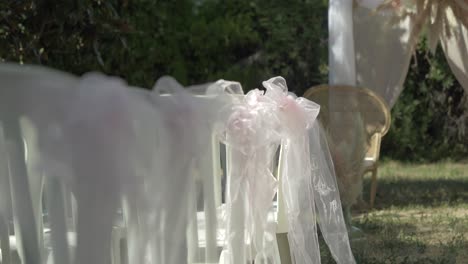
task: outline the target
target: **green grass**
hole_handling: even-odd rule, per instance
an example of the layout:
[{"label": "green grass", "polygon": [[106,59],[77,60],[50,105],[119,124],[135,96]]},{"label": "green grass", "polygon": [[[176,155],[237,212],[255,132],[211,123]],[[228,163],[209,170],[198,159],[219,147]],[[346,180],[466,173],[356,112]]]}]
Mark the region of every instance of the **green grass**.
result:
[{"label": "green grass", "polygon": [[[444,163],[417,165],[402,164],[394,162],[385,162],[380,165],[378,177],[378,190],[375,209],[369,212],[361,212],[355,211],[353,215],[353,225],[357,226],[365,233],[364,238],[352,240],[352,247],[357,263],[412,263],[438,263],[442,264],[459,263],[468,263],[468,164]],[[369,185],[370,181],[368,175],[364,180],[364,199],[368,201]],[[323,244],[323,263],[334,263]]]}]

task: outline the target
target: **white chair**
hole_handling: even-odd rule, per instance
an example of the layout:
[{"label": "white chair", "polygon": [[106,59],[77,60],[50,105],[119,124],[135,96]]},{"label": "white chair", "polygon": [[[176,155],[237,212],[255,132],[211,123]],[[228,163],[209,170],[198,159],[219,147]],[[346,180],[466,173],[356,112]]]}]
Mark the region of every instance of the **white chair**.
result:
[{"label": "white chair", "polygon": [[[0,78],[2,82],[0,92],[0,126],[4,129],[0,139],[0,178],[3,187],[12,186],[10,196],[7,191],[1,193],[1,228],[0,233],[3,264],[8,262],[12,259],[11,254],[13,249],[17,251],[23,263],[40,263],[47,260],[48,255],[46,249],[52,246],[45,241],[51,241],[56,249],[63,248],[63,250],[54,250],[55,259],[70,260],[67,253],[69,244],[68,240],[76,240],[74,234],[63,230],[57,233],[55,229],[62,225],[64,229],[68,225],[64,202],[62,191],[63,179],[72,177],[68,170],[58,170],[58,175],[44,175],[41,165],[43,157],[38,154],[50,150],[42,149],[46,138],[55,132],[54,128],[66,120],[64,116],[75,98],[71,94],[75,92],[74,88],[77,84],[77,78],[68,74],[33,66],[21,66],[13,64],[0,64]],[[45,188],[55,197],[47,197],[50,221],[55,222],[54,227],[50,232],[43,227],[42,201],[45,176],[59,177],[63,177],[61,181],[51,184],[52,188]],[[14,242],[9,249],[9,243],[5,242],[10,233],[8,227],[10,210],[13,217],[15,233],[14,237],[9,237],[8,241]],[[10,184],[3,185],[4,180],[9,180]],[[64,264],[69,261],[57,261]],[[65,153],[54,153],[58,156]],[[11,204],[7,201],[11,197]],[[62,145],[57,143],[54,147]],[[56,235],[60,234],[61,238]]]},{"label": "white chair", "polygon": [[[214,128],[217,117],[212,109],[221,109],[230,99],[235,100],[242,95],[234,95],[219,99],[209,95],[189,97],[192,106],[200,105],[200,116],[205,116],[205,123],[200,118],[192,139],[188,134],[194,126],[182,131],[184,123],[176,117],[194,114],[181,100],[180,109],[163,108],[164,104],[172,99],[170,95],[155,95],[143,90],[123,91],[126,102],[118,101],[122,85],[113,83],[108,87],[98,79],[88,79],[83,88],[76,77],[40,68],[8,65],[0,65],[0,124],[5,133],[0,136],[0,183],[10,180],[11,194],[6,191],[1,193],[2,202],[11,198],[11,209],[14,219],[16,246],[24,264],[43,262],[48,258],[46,248],[53,248],[50,262],[66,264],[74,260],[94,264],[126,264],[128,256],[121,249],[130,249],[128,241],[134,239],[134,227],[139,223],[133,205],[132,195],[138,196],[142,189],[127,187],[135,181],[140,184],[134,177],[140,165],[146,169],[143,173],[154,173],[161,178],[149,178],[143,184],[148,184],[155,193],[149,193],[143,198],[151,198],[164,192],[163,202],[166,209],[173,210],[164,227],[151,225],[158,208],[149,203],[148,227],[157,227],[163,243],[175,236],[180,245],[168,243],[161,255],[176,253],[174,259],[215,263],[224,244],[218,233],[222,231],[218,224],[221,205],[221,190],[219,140],[214,136]],[[278,197],[277,232],[280,239],[283,263],[290,263],[289,250],[284,240],[288,230],[281,192]],[[8,206],[0,204],[0,240],[4,264],[8,264],[11,248],[3,241],[10,240],[8,226]],[[203,191],[203,210],[199,213],[196,204],[187,205],[190,199],[195,199],[192,183],[196,180],[200,181]],[[114,213],[126,197],[129,204],[123,206],[123,224],[114,227]],[[45,196],[51,229],[44,229],[42,201]],[[174,160],[182,158],[183,166],[173,174]],[[227,170],[233,169],[230,159],[233,150],[227,147]],[[142,138],[138,141],[124,133],[127,128]],[[184,177],[191,174],[191,168],[199,175],[198,179]],[[202,147],[191,146],[189,150],[183,147],[192,144],[191,140],[200,143]],[[78,213],[74,212],[73,196],[78,202]],[[180,184],[190,187],[183,190],[190,194],[179,192]],[[162,121],[157,115],[161,112],[167,118]],[[183,134],[183,138],[176,138],[176,132]],[[184,152],[199,150],[198,157],[191,152]],[[91,85],[98,81],[99,90]],[[157,132],[168,133],[160,137]],[[233,218],[242,218],[242,215],[234,215]],[[171,176],[178,176],[174,182]],[[203,221],[204,228],[198,228]],[[170,157],[160,157],[168,153]],[[200,256],[203,249],[205,257]],[[70,117],[77,118],[70,122]],[[179,231],[180,223],[184,225]]]},{"label": "white chair", "polygon": [[[2,81],[0,95],[1,102],[0,117],[4,132],[4,141],[8,158],[9,170],[9,177],[11,189],[11,197],[17,250],[23,262],[32,263],[42,259],[43,253],[42,237],[43,233],[42,223],[41,196],[43,186],[42,175],[34,173],[36,164],[32,161],[37,158],[34,143],[39,129],[37,121],[43,117],[45,126],[49,117],[44,119],[45,116],[56,116],[61,114],[56,107],[58,102],[67,103],[59,99],[64,92],[56,92],[60,85],[66,86],[71,85],[73,78],[66,74],[57,74],[57,72],[33,67],[21,67],[11,64],[0,64],[0,77]],[[56,81],[58,75],[62,77],[59,85]],[[26,163],[25,158],[30,158],[30,166]],[[29,154],[26,143],[34,144],[29,146]],[[27,119],[34,122],[28,124]]]}]

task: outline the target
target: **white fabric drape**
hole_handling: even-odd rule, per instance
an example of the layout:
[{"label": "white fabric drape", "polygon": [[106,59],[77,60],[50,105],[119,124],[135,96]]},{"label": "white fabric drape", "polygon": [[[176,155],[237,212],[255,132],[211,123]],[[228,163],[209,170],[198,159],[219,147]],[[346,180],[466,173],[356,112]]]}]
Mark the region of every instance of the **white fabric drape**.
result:
[{"label": "white fabric drape", "polygon": [[[356,57],[356,63],[357,85],[366,87],[375,91],[384,98],[390,107],[394,105],[403,88],[403,84],[406,77],[413,49],[410,38],[412,23],[410,16],[399,20],[394,13],[379,11],[381,12],[373,12],[384,1],[359,0],[360,5],[354,9],[354,42]],[[455,16],[453,11],[449,6],[444,11],[450,26],[450,35],[441,34],[440,42],[451,69],[455,76],[462,86],[468,93],[468,30]]]},{"label": "white fabric drape", "polygon": [[230,165],[227,170],[228,184],[226,202],[227,223],[226,228],[226,246],[223,252],[223,263],[280,263],[274,230],[275,225],[271,221],[269,215],[278,184],[273,176],[271,163],[279,143],[281,142],[281,164],[279,173],[282,178],[282,195],[287,214],[289,247],[295,264],[320,263],[320,253],[317,233],[317,222],[335,260],[339,263],[355,263],[350,247],[335,176],[325,137],[321,135],[316,118],[320,109],[318,105],[306,99],[288,93],[286,82],[281,76],[263,82],[265,93],[257,89],[251,91],[238,103],[226,106],[221,112],[220,118],[225,121],[218,130],[222,141],[228,146],[228,160]]},{"label": "white fabric drape", "polygon": [[451,9],[446,9],[446,15],[449,19],[450,24],[452,27],[452,37],[445,37],[440,39],[441,45],[444,51],[449,64],[452,71],[461,85],[462,85],[466,93],[468,93],[468,30],[463,24],[456,20]]},{"label": "white fabric drape", "polygon": [[279,135],[276,128],[278,123],[274,105],[261,101],[263,95],[261,91],[256,89],[251,91],[235,104],[229,105],[221,111],[221,121],[225,122],[219,127],[218,132],[221,141],[226,144],[228,161],[227,174],[226,218],[226,246],[224,252],[224,263],[236,264],[241,263],[280,263],[280,257],[276,242],[275,225],[272,215],[273,201],[277,188],[277,182],[270,169],[272,165],[274,155],[279,144]]},{"label": "white fabric drape", "polygon": [[354,86],[356,81],[354,52],[353,29],[353,19],[352,14],[353,4],[353,0],[330,0],[329,5],[328,21],[329,31],[329,84],[345,84]]},{"label": "white fabric drape", "polygon": [[[392,14],[381,12],[377,13],[366,7],[356,7],[354,11],[354,42],[356,57],[356,67],[357,85],[368,88],[374,91],[384,99],[390,107],[393,107],[402,90],[409,66],[412,50],[409,44],[411,20],[408,18],[393,25]],[[366,5],[371,8],[375,6],[375,2],[371,5]]]},{"label": "white fabric drape", "polygon": [[[244,97],[239,84],[222,81],[202,89],[216,94],[196,97],[171,78],[160,79],[152,92],[129,87],[123,80],[94,73],[78,78],[39,67],[23,68],[18,65],[0,65],[0,77],[4,89],[0,89],[0,154],[7,162],[0,163],[0,182],[11,180],[12,205],[21,257],[24,263],[70,263],[119,264],[121,259],[122,239],[126,238],[128,263],[216,263],[218,256],[218,231],[226,231],[227,255],[231,254],[234,263],[281,263],[277,246],[273,202],[278,183],[272,173],[276,150],[281,142],[285,157],[281,170],[290,230],[289,235],[295,264],[320,263],[320,252],[318,245],[316,219],[333,256],[338,263],[355,263],[350,248],[334,172],[325,137],[321,136],[316,119],[319,109],[317,104],[289,93],[284,79],[278,76],[263,83],[267,91],[253,90]],[[228,190],[226,208],[228,221],[218,222],[213,194],[216,162],[210,159],[211,136],[217,131],[229,149],[227,172]],[[67,188],[71,189],[77,203],[76,226],[68,224],[64,195]],[[38,205],[45,195],[49,215],[50,239],[41,236],[43,229],[35,214],[42,214]],[[0,246],[5,250],[9,232],[0,224]],[[3,201],[0,205],[0,220],[8,221],[9,207]],[[196,184],[203,185],[203,209],[199,211]],[[205,230],[205,259],[197,253],[203,247],[201,230]],[[46,182],[45,194],[38,191],[39,182]],[[204,214],[203,222],[198,222],[199,212]],[[67,239],[70,232],[75,239]],[[223,91],[223,95],[216,95],[217,91]]]},{"label": "white fabric drape", "polygon": [[317,104],[302,97],[298,98],[293,94],[288,94],[287,82],[281,77],[275,77],[262,83],[266,90],[265,97],[276,105],[281,126],[282,144],[282,159],[281,164],[282,190],[287,213],[289,230],[288,236],[291,253],[296,264],[320,263],[320,254],[317,236],[317,227],[314,223],[317,219],[322,234],[331,251],[332,255],[337,263],[355,263],[350,247],[342,211],[341,203],[332,162],[327,145],[316,121],[320,108]]}]

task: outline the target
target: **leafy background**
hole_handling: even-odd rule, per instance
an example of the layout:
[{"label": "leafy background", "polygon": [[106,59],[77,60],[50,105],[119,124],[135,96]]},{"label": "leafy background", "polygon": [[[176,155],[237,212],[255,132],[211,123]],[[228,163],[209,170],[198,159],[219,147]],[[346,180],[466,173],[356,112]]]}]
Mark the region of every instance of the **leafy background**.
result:
[{"label": "leafy background", "polygon": [[[157,1],[153,0],[25,0],[21,1],[5,0],[0,2],[0,60],[29,64],[40,64],[70,72],[79,75],[91,71],[99,71],[124,78],[132,85],[150,88],[158,78],[164,75],[172,75],[184,85],[213,81],[221,78],[240,81],[244,87],[254,88],[261,86],[261,81],[277,75],[283,75],[287,80],[291,90],[300,95],[311,86],[327,82],[328,77],[327,64],[327,12],[328,0],[269,0],[240,1],[200,0]],[[468,97],[453,76],[440,49],[434,54],[428,53],[424,40],[415,52],[404,90],[392,112],[392,126],[382,145],[382,157],[405,161],[418,162],[452,159],[456,160],[468,157]]]}]

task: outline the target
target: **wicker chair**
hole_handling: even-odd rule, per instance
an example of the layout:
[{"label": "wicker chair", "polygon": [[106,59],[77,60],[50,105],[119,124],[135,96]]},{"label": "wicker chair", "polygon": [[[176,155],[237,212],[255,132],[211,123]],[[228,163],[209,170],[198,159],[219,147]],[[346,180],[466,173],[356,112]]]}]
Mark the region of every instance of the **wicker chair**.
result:
[{"label": "wicker chair", "polygon": [[362,176],[367,172],[372,172],[371,194],[370,200],[371,208],[374,204],[377,184],[377,171],[380,147],[381,137],[385,135],[390,126],[390,111],[384,100],[369,89],[342,85],[338,86],[321,85],[309,88],[303,96],[321,105],[319,119],[326,131],[332,157],[334,161],[337,178],[343,203],[349,217],[349,207],[356,202],[362,190]]}]

